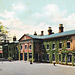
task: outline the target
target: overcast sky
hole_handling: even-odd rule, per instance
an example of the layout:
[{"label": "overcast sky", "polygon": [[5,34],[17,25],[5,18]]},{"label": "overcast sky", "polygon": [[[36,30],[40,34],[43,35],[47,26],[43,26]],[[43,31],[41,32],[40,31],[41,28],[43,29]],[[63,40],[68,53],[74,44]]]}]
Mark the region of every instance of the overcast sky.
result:
[{"label": "overcast sky", "polygon": [[24,34],[30,33],[28,34],[34,34],[34,30],[35,32],[36,30],[37,34],[40,34],[43,29],[44,33],[45,34],[49,34],[47,33],[48,27],[52,27],[53,32],[57,33],[58,31],[59,24],[63,24],[64,28],[64,31],[73,30],[75,29],[75,0],[0,0],[0,23],[1,21],[3,25],[9,28],[10,32],[12,35],[16,35],[18,39]]}]

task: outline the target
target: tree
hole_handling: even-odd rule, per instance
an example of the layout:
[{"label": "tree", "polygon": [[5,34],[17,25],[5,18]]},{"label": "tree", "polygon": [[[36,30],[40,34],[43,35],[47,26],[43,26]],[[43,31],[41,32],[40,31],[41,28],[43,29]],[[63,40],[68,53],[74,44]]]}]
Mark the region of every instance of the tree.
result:
[{"label": "tree", "polygon": [[9,41],[8,38],[9,38],[7,34],[8,34],[8,28],[2,25],[1,21],[0,23],[0,43],[3,42],[8,42]]}]

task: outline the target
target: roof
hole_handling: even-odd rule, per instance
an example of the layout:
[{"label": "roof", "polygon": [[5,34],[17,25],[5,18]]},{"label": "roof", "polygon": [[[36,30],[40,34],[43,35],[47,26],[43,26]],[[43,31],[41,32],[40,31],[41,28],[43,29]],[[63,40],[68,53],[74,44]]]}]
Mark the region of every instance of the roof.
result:
[{"label": "roof", "polygon": [[12,43],[19,43],[18,39],[17,41],[13,41]]},{"label": "roof", "polygon": [[71,35],[75,35],[75,30],[69,30],[71,31],[67,31],[60,33],[56,33],[49,35],[38,36],[36,35],[26,35],[34,39],[44,39],[53,38],[65,36]]}]

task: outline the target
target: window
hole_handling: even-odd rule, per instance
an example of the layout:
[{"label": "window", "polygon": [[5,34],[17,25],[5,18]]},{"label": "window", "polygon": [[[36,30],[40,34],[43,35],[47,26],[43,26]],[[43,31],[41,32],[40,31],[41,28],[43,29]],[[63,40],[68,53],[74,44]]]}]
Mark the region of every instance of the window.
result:
[{"label": "window", "polygon": [[52,59],[53,57],[53,61],[55,61],[55,55],[54,53]]},{"label": "window", "polygon": [[25,45],[25,49],[27,49],[27,45]]},{"label": "window", "polygon": [[62,46],[62,43],[59,43],[59,47],[61,50]]},{"label": "window", "polygon": [[44,61],[44,54],[42,54],[42,61]]},{"label": "window", "polygon": [[26,41],[26,37],[25,35],[25,39]]},{"label": "window", "polygon": [[29,53],[29,59],[32,58],[32,53]]},{"label": "window", "polygon": [[61,54],[59,54],[59,61],[61,61]]},{"label": "window", "polygon": [[68,54],[68,62],[71,62],[72,61],[71,57],[72,59],[72,55],[70,54]]},{"label": "window", "polygon": [[30,44],[30,48],[31,50],[31,46]]},{"label": "window", "polygon": [[55,44],[52,44],[52,49],[55,49]]},{"label": "window", "polygon": [[44,45],[42,43],[42,49],[44,49]]},{"label": "window", "polygon": [[67,42],[67,48],[70,48],[70,42]]},{"label": "window", "polygon": [[21,46],[21,51],[22,49],[22,44]]},{"label": "window", "polygon": [[0,46],[0,50],[2,50],[2,46]]},{"label": "window", "polygon": [[49,44],[47,44],[47,49],[49,49]]},{"label": "window", "polygon": [[49,60],[49,54],[47,54],[47,60]]}]

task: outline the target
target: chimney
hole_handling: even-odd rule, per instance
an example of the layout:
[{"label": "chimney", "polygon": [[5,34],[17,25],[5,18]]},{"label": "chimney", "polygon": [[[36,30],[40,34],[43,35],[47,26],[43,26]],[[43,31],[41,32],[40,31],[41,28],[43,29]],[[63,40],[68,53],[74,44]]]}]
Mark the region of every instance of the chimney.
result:
[{"label": "chimney", "polygon": [[41,36],[45,35],[42,33],[45,31],[41,31]]},{"label": "chimney", "polygon": [[13,41],[16,41],[16,36],[13,36]]},{"label": "chimney", "polygon": [[50,26],[48,29],[48,35],[52,34],[52,30]]},{"label": "chimney", "polygon": [[37,35],[36,31],[35,30],[34,35]]},{"label": "chimney", "polygon": [[59,33],[63,32],[64,26],[63,28],[63,24],[59,24]]}]

